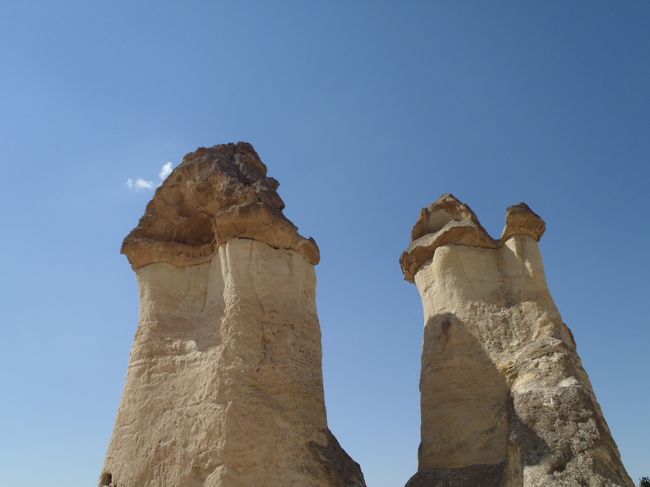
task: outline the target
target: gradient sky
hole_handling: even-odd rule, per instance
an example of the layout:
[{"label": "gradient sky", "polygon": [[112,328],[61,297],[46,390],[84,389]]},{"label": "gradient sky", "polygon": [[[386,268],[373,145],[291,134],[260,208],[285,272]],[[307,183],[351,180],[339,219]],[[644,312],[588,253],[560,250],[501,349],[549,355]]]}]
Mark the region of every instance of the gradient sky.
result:
[{"label": "gradient sky", "polygon": [[127,179],[157,182],[162,166],[199,147],[240,140],[252,142],[280,186],[288,217],[320,244],[318,304],[323,333],[325,390],[330,427],[353,458],[361,464],[370,487],[399,487],[415,472],[420,420],[418,387],[423,315],[416,287],[404,281],[397,263],[421,207],[448,191],[470,204],[490,233],[499,235],[507,206],[524,200],[548,222],[541,245],[552,294],[577,340],[578,348],[631,477],[650,475],[649,238],[650,189],[650,3],[643,1],[448,2],[308,1],[73,1],[1,0],[0,5],[0,204],[4,207],[0,291],[3,350],[0,356],[0,467],[3,485],[15,487],[58,484],[73,487],[96,486],[118,406],[138,316],[138,292],[133,272],[119,250],[122,238],[136,225],[153,190],[127,187]]}]

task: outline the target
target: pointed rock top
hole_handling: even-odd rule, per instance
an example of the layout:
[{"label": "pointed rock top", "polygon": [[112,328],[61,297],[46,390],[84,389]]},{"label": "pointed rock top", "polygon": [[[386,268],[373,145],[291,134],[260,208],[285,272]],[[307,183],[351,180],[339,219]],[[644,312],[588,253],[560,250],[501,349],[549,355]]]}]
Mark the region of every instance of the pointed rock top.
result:
[{"label": "pointed rock top", "polygon": [[422,265],[433,257],[436,248],[448,244],[464,245],[492,249],[502,246],[507,240],[516,235],[525,235],[533,238],[538,241],[544,233],[545,225],[544,221],[523,202],[508,208],[506,212],[506,225],[500,239],[495,241],[482,226],[471,208],[451,194],[444,194],[426,208],[422,209],[419,217],[413,228],[411,236],[411,243],[400,259],[400,264],[406,280],[413,282],[415,275]]},{"label": "pointed rock top", "polygon": [[198,149],[188,154],[156,191],[137,227],[125,238],[121,250],[135,269],[156,262],[166,262],[179,267],[185,267],[209,261],[219,246],[233,238],[246,238],[264,242],[273,247],[298,251],[312,264],[317,264],[320,258],[318,247],[313,239],[307,239],[298,234],[298,228],[283,215],[284,203],[277,192],[279,181],[267,176],[267,169],[250,143],[239,142]]}]

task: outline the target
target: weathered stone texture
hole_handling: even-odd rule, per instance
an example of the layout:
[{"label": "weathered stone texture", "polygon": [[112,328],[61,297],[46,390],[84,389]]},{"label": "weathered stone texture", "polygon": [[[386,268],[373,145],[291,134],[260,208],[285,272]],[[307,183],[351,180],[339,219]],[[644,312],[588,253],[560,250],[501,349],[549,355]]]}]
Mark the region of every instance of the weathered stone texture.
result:
[{"label": "weathered stone texture", "polygon": [[186,155],[181,163],[168,177],[148,205],[138,225],[124,240],[122,251],[135,269],[151,263],[166,262],[181,267],[209,262],[219,246],[233,238],[246,238],[264,242],[275,248],[296,250],[310,263],[316,265],[319,261],[319,249],[313,239],[305,239],[297,233],[297,228],[283,215],[284,203],[276,191],[279,185],[278,181],[268,176],[266,167],[250,144],[241,142],[199,149]]},{"label": "weathered stone texture", "polygon": [[450,195],[444,195],[423,212],[413,231],[413,240],[400,260],[406,279],[415,283],[422,298],[425,320],[420,388],[422,421],[418,472],[408,483],[408,487],[539,486],[632,486],[576,350],[572,334],[563,322],[548,290],[538,243],[545,229],[544,222],[523,203],[509,208],[502,239],[492,239],[481,226],[471,209]]},{"label": "weathered stone texture", "polygon": [[324,402],[321,362],[321,337],[315,303],[316,281],[314,266],[318,261],[317,244],[298,235],[295,227],[281,213],[283,205],[276,192],[277,181],[266,177],[266,170],[250,145],[241,143],[201,149],[187,156],[156,193],[138,227],[125,240],[123,249],[135,269],[140,289],[140,322],[131,354],[126,385],[99,485],[115,487],[192,486],[200,487],[365,486],[359,466],[343,450],[328,429]]}]

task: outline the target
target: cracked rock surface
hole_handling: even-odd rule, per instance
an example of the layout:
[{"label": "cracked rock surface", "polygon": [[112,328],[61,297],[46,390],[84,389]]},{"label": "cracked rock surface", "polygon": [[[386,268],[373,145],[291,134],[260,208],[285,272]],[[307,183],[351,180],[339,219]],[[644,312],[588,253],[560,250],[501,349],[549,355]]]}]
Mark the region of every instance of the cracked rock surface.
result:
[{"label": "cracked rock surface", "polygon": [[497,241],[487,234],[470,208],[451,195],[444,195],[423,211],[413,230],[411,243],[400,259],[405,278],[416,284],[422,299],[425,322],[420,384],[421,400],[421,437],[418,472],[407,482],[407,487],[451,487],[632,486],[577,352],[572,334],[562,320],[548,289],[538,242],[545,230],[544,221],[524,204],[508,207],[503,235]]},{"label": "cracked rock surface", "polygon": [[117,487],[183,486],[188,487],[365,486],[360,467],[348,456],[328,429],[324,402],[321,357],[321,337],[315,302],[316,280],[314,267],[319,258],[316,243],[299,235],[295,226],[282,215],[283,204],[276,192],[278,182],[266,176],[266,168],[249,144],[241,143],[202,148],[188,155],[156,192],[137,228],[124,240],[123,249],[136,272],[140,293],[140,321],[131,353],[126,384],[99,485]]}]

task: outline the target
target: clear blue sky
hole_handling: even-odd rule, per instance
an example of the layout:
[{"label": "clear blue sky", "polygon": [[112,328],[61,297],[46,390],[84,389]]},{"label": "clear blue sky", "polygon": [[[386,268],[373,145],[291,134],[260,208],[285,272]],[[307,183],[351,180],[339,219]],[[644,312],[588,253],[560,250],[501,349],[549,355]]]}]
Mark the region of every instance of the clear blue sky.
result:
[{"label": "clear blue sky", "polygon": [[278,181],[288,217],[320,244],[318,303],[323,333],[326,398],[331,429],[363,469],[370,487],[399,487],[415,472],[419,430],[419,370],[422,334],[421,303],[415,287],[403,281],[398,262],[420,208],[447,191],[470,203],[490,233],[500,233],[506,206],[524,200],[547,221],[548,230],[541,244],[551,289],[564,318],[575,333],[579,349],[628,470],[635,480],[650,473],[649,241],[650,237],[650,3],[642,1],[469,2],[291,1],[41,1],[3,0],[0,5],[0,198],[4,221],[0,249],[3,258],[0,289],[3,350],[0,356],[0,468],[3,486],[17,487],[56,484],[85,487],[97,482],[123,386],[130,348],[137,323],[138,293],[134,275],[119,249],[121,240],[136,223],[153,192],[127,188],[127,178],[155,181],[164,162],[178,164],[184,154],[198,147],[239,140],[251,141]]}]

